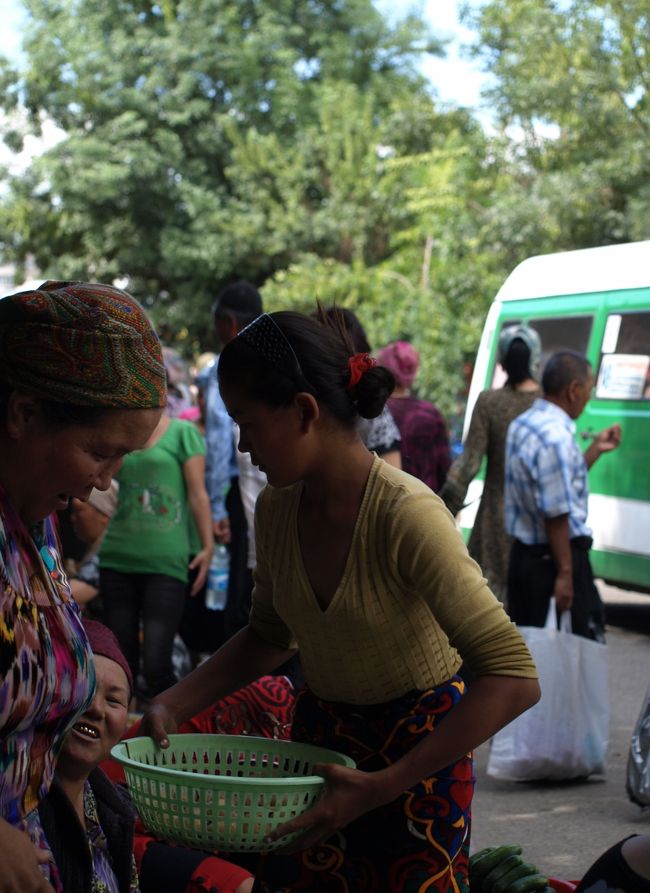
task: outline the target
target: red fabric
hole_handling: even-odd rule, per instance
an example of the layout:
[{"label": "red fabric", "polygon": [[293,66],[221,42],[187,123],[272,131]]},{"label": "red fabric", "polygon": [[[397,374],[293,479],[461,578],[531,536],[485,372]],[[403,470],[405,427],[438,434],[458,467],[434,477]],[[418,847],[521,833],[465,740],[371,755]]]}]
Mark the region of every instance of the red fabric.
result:
[{"label": "red fabric", "polygon": [[377,365],[376,360],[367,353],[358,353],[348,359],[348,366],[350,374],[350,379],[346,389],[351,390],[355,387],[366,372],[370,369]]},{"label": "red fabric", "polygon": [[131,670],[125,656],[122,652],[117,639],[113,632],[101,622],[84,618],[83,623],[93,654],[106,657],[117,663],[125,671],[131,692],[133,691],[133,680]]},{"label": "red fabric", "polygon": [[[295,694],[291,683],[285,676],[263,676],[247,686],[217,702],[179,726],[178,733],[241,734],[289,740],[295,705]],[[102,763],[101,767],[111,780],[117,783],[126,784],[122,766],[110,758]],[[141,735],[141,720],[137,720],[122,736],[122,741]]]},{"label": "red fabric", "polygon": [[[251,873],[245,869],[233,863],[214,855],[207,855],[194,871],[188,881],[183,893],[230,893],[235,893],[239,886],[246,880],[252,877]],[[137,871],[140,872],[143,860],[148,847],[151,843],[158,842],[156,838],[146,833],[142,824],[138,819],[135,830],[134,853]]]},{"label": "red fabric", "polygon": [[221,700],[195,716],[179,727],[179,733],[207,733],[257,736],[280,739],[289,739],[295,706],[295,697],[292,683],[284,676],[263,676],[254,682]]},{"label": "red fabric", "polygon": [[[246,734],[271,738],[289,739],[295,706],[295,694],[291,682],[284,676],[264,676],[236,692],[224,698],[181,725],[177,731],[181,733]],[[184,893],[212,893],[215,889],[221,893],[234,893],[242,882],[252,876],[248,871],[215,855],[208,855],[200,864],[188,880]],[[135,827],[134,852],[137,866],[139,870],[147,848],[155,839],[138,818]],[[122,766],[111,759],[102,762],[101,767],[113,782],[126,784]],[[139,736],[141,732],[141,720],[137,720],[122,736],[122,740]]]}]

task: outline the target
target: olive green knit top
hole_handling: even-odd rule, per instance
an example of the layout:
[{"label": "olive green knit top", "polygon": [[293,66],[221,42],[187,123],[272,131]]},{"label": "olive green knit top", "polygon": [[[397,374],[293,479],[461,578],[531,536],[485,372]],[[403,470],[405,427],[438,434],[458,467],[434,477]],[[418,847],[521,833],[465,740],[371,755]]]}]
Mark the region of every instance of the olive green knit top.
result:
[{"label": "olive green knit top", "polygon": [[476,563],[470,557],[451,516],[440,499],[423,483],[375,457],[367,483],[343,576],[329,606],[323,611],[315,597],[303,565],[297,530],[297,514],[303,483],[280,489],[268,486],[259,497],[256,509],[257,564],[250,624],[261,637],[281,647],[299,648],[306,682],[316,695],[327,700],[369,705],[392,700],[412,690],[425,690],[448,680],[464,661],[475,675],[503,675],[537,678],[536,670],[524,640],[486,584]]}]

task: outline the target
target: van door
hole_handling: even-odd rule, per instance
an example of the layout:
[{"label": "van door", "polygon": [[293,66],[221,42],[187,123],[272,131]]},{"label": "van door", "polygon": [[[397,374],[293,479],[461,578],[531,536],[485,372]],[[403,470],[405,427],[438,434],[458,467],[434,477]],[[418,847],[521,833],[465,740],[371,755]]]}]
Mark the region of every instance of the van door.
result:
[{"label": "van door", "polygon": [[603,455],[589,472],[590,497],[588,522],[594,533],[593,565],[595,575],[628,588],[650,589],[650,289],[631,292],[612,292],[603,297],[603,314],[594,355],[590,355],[596,375],[594,393],[577,424],[578,435],[586,448],[593,434],[617,422],[621,424],[623,435],[621,446],[611,455]]}]

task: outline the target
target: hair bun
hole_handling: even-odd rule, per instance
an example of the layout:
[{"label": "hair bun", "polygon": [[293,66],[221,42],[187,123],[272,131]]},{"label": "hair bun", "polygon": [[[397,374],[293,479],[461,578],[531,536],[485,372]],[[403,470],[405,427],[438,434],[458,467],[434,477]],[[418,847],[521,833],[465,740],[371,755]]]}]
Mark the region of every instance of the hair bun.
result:
[{"label": "hair bun", "polygon": [[376,365],[365,372],[351,392],[352,397],[356,405],[358,413],[362,418],[371,419],[378,417],[382,412],[395,386],[395,378],[389,370],[382,366]]}]

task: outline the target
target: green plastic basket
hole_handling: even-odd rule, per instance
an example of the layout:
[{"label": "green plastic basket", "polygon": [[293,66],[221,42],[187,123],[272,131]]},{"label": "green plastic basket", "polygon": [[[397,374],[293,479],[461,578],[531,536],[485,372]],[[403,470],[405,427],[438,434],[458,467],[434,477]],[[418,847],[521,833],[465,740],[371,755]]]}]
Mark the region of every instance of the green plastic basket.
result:
[{"label": "green plastic basket", "polygon": [[138,737],[118,743],[111,751],[111,756],[123,765],[132,800],[145,825],[157,836],[198,849],[237,852],[266,852],[288,843],[295,835],[288,835],[269,845],[263,839],[277,827],[310,808],[324,790],[324,778],[313,774],[313,765],[320,762],[333,763],[352,768],[356,765],[353,760],[332,750],[289,741],[237,735],[186,734],[169,736],[170,746],[165,749],[158,748],[150,737]]}]

